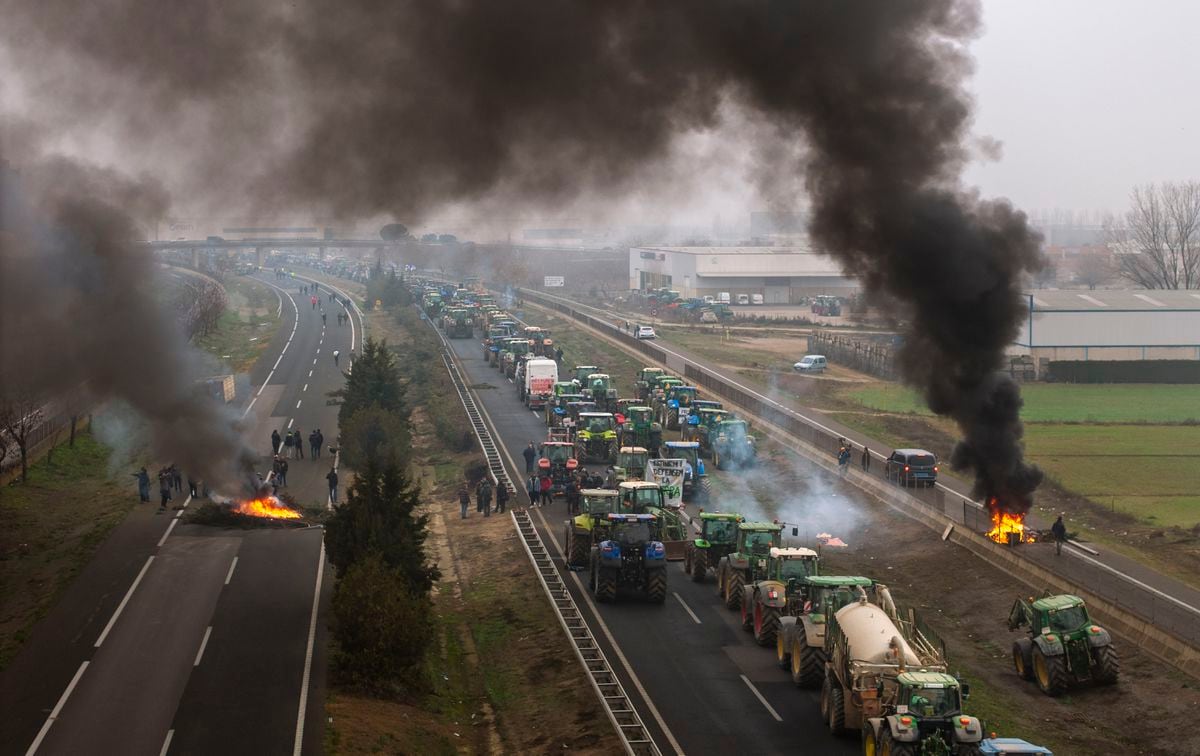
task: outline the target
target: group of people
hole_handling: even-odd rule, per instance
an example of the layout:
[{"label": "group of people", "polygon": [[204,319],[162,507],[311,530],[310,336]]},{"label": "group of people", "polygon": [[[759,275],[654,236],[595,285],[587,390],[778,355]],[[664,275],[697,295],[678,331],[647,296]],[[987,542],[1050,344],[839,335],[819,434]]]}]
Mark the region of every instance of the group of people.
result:
[{"label": "group of people", "polygon": [[[839,472],[844,476],[848,471],[853,455],[853,448],[851,443],[843,438],[839,438],[839,448],[837,454],[837,458],[839,466]],[[870,450],[865,444],[862,449],[860,460],[861,469],[865,472],[869,472],[871,461]]]},{"label": "group of people", "polygon": [[[532,440],[523,451],[527,479],[525,488],[532,507],[552,504],[554,482],[548,471],[538,474],[535,469],[538,452]],[[564,484],[564,491],[571,514],[577,513],[580,501],[580,492],[587,488],[601,488],[606,486],[606,478],[598,473],[590,473],[581,468],[570,472]]]},{"label": "group of people", "polygon": [[[165,510],[168,503],[172,501],[176,492],[182,495],[184,476],[175,463],[159,469],[157,476],[159,485],[160,503],[160,512]],[[151,478],[144,465],[138,472],[131,474],[137,480],[140,502],[150,502]],[[187,481],[190,497],[199,497],[202,492],[206,498],[208,494],[207,488],[200,482],[188,476]]]},{"label": "group of people", "polygon": [[[283,459],[304,459],[304,445],[302,432],[298,430],[289,430],[285,436],[281,436],[276,428],[272,433],[271,437],[272,455],[277,458],[281,456],[281,447]],[[319,428],[308,435],[308,442],[311,459],[320,459],[324,441],[324,435]]]},{"label": "group of people", "polygon": [[[492,501],[494,495],[495,503],[495,512],[500,513],[506,511],[510,495],[506,485],[498,485],[494,487],[488,477],[484,476],[475,484],[474,488],[476,499],[476,511],[485,517],[489,517],[492,511]],[[459,490],[459,499],[462,519],[467,519],[470,500],[470,490],[468,481],[464,480],[461,484]]]}]

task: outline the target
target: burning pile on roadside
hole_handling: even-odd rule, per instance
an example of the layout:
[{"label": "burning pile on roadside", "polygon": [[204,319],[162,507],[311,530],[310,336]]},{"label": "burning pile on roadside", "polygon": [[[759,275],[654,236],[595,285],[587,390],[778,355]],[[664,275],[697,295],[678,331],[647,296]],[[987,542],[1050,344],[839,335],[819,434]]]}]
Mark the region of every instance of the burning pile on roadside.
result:
[{"label": "burning pile on roadside", "polygon": [[230,508],[232,512],[246,516],[273,519],[301,519],[302,515],[272,495],[265,495],[254,499],[232,502]]},{"label": "burning pile on roadside", "polygon": [[1020,543],[1033,543],[1036,539],[1034,534],[1026,528],[1025,522],[1026,512],[1014,513],[1005,510],[1002,506],[999,497],[988,497],[988,506],[991,516],[993,528],[985,535],[996,543],[1007,545],[1014,545]]}]

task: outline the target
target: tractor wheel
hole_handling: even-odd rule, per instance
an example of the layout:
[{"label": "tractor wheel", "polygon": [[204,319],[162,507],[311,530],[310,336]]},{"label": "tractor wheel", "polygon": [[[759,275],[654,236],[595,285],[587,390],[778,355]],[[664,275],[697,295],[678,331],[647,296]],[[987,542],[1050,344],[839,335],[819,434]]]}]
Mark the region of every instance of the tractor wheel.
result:
[{"label": "tractor wheel", "polygon": [[1033,672],[1031,651],[1032,647],[1032,642],[1027,638],[1022,638],[1014,642],[1012,649],[1012,656],[1015,670],[1020,679],[1029,681],[1033,679]]},{"label": "tractor wheel", "polygon": [[919,744],[915,743],[908,743],[895,741],[892,737],[890,729],[885,725],[881,728],[882,734],[879,751],[880,756],[915,756],[918,752]]},{"label": "tractor wheel", "polygon": [[740,608],[742,603],[742,596],[745,577],[741,571],[731,569],[725,577],[724,586],[724,601],[727,608],[735,610]]},{"label": "tractor wheel", "polygon": [[647,577],[647,595],[651,602],[660,604],[664,603],[667,592],[667,574],[665,569],[656,569],[651,571]]},{"label": "tractor wheel", "polygon": [[822,686],[819,698],[819,713],[822,722],[827,723],[829,719],[830,701],[830,691],[831,683],[827,678]]},{"label": "tractor wheel", "polygon": [[676,429],[679,427],[678,416],[678,410],[672,409],[667,409],[664,426],[669,429]]},{"label": "tractor wheel", "polygon": [[880,752],[879,748],[879,744],[876,739],[874,731],[870,726],[865,726],[862,731],[862,750],[863,756],[879,756]]},{"label": "tractor wheel", "polygon": [[693,556],[691,574],[693,581],[699,583],[705,580],[708,569],[708,555],[706,550],[700,549],[696,549]]},{"label": "tractor wheel", "polygon": [[572,529],[568,536],[569,550],[569,565],[573,567],[580,567],[586,564],[590,550],[590,543],[585,539],[574,533]]},{"label": "tractor wheel", "polygon": [[1039,647],[1034,646],[1032,653],[1033,668],[1035,679],[1042,692],[1051,697],[1057,697],[1067,690],[1069,683],[1067,672],[1065,666],[1065,659],[1064,655],[1050,656],[1045,656]]},{"label": "tractor wheel", "polygon": [[694,497],[699,504],[706,504],[710,501],[711,493],[711,482],[707,476],[701,476],[698,483],[696,496]]},{"label": "tractor wheel", "polygon": [[617,590],[617,577],[616,572],[613,568],[597,567],[595,574],[594,593],[597,601],[603,603],[610,602],[615,598]]},{"label": "tractor wheel", "polygon": [[780,613],[778,609],[773,607],[765,607],[761,604],[756,604],[754,614],[755,628],[755,639],[758,645],[765,647],[771,645],[775,640],[779,630],[780,620]]},{"label": "tractor wheel", "polygon": [[739,611],[740,615],[742,629],[748,632],[753,632],[754,624],[754,608],[749,606],[743,595]]},{"label": "tractor wheel", "polygon": [[828,725],[832,735],[842,735],[846,732],[845,723],[844,692],[840,684],[832,681],[829,686],[828,707]]},{"label": "tractor wheel", "polygon": [[822,683],[825,678],[825,666],[826,656],[823,648],[809,646],[804,638],[797,635],[792,642],[791,665],[791,674],[793,683],[798,687],[805,688],[815,688]]},{"label": "tractor wheel", "polygon": [[791,666],[791,641],[786,638],[783,632],[776,633],[776,645],[777,663],[780,668],[784,670],[789,670]]},{"label": "tractor wheel", "polygon": [[1096,649],[1095,656],[1095,671],[1093,676],[1097,683],[1107,685],[1116,684],[1120,671],[1120,660],[1117,652],[1111,644]]}]

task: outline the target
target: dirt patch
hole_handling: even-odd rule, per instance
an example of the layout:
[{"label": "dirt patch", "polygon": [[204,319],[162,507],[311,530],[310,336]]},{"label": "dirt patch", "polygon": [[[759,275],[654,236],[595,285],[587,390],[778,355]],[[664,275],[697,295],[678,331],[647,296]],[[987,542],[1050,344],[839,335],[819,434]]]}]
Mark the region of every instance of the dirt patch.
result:
[{"label": "dirt patch", "polygon": [[437,755],[475,752],[461,730],[467,729],[466,735],[470,736],[470,730],[445,721],[437,714],[410,704],[375,699],[341,693],[329,693],[326,702],[327,723],[325,730],[324,752],[332,754],[390,754]]}]

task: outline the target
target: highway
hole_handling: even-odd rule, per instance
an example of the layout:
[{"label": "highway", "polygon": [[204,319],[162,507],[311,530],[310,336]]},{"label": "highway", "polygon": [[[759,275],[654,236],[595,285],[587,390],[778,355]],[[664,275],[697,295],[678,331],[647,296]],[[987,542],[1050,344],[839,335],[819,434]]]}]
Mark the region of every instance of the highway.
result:
[{"label": "highway", "polygon": [[[717,598],[714,577],[699,585],[683,573],[681,561],[669,564],[669,598],[661,607],[632,596],[598,607],[583,588],[584,573],[568,573],[561,561],[561,541],[567,513],[561,498],[548,508],[532,510],[541,537],[553,554],[568,586],[662,753],[715,754],[721,753],[768,754],[804,751],[823,754],[856,753],[858,740],[834,738],[819,720],[817,692],[796,690],[788,674],[776,667],[774,649],[761,649],[741,627],[737,613],[727,610]],[[522,406],[514,385],[485,363],[479,342],[475,338],[450,341],[451,349],[506,454],[509,473],[514,481],[524,480],[524,466],[515,463],[526,444],[546,438],[546,427],[540,416]]]},{"label": "highway", "polygon": [[[304,526],[251,530],[228,530],[183,523],[184,508],[158,515],[156,505],[140,505],[106,540],[0,677],[0,752],[7,754],[204,754],[321,753],[324,716],[324,611],[333,584],[324,557],[322,529]],[[327,405],[325,393],[342,385],[341,370],[333,365],[333,349],[348,357],[361,343],[362,322],[355,309],[350,325],[340,326],[324,285],[321,301],[328,323],[297,290],[302,281],[276,279],[269,272],[258,277],[278,293],[282,326],[250,374],[253,393],[243,410],[247,442],[262,453],[260,471],[269,470],[270,429],[299,428],[305,438],[320,426],[329,446],[337,437],[337,407]],[[288,491],[305,505],[322,506],[327,502],[326,474],[333,460],[291,460]]]}]

